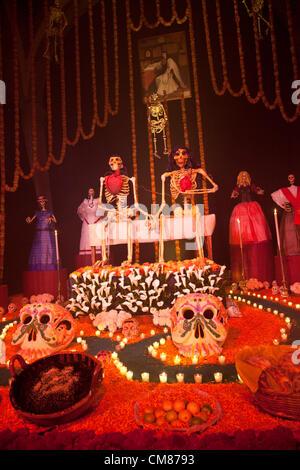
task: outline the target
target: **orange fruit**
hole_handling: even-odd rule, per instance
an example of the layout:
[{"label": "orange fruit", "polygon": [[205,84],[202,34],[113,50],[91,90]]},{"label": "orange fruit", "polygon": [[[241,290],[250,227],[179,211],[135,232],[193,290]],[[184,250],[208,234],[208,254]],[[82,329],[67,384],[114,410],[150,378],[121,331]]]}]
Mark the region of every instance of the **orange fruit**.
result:
[{"label": "orange fruit", "polygon": [[167,410],[166,416],[166,420],[171,423],[176,420],[178,416],[176,411],[172,409],[168,411]]},{"label": "orange fruit", "polygon": [[177,412],[179,412],[185,409],[185,401],[178,399],[176,399],[173,404],[173,409]]},{"label": "orange fruit", "polygon": [[166,411],[162,410],[164,409],[158,408],[156,410],[155,408],[154,414],[156,418],[162,417],[163,415],[163,418],[166,414]]},{"label": "orange fruit", "polygon": [[153,414],[154,412],[154,408],[149,406],[147,406],[148,407],[145,407],[144,411],[145,415],[147,413]]},{"label": "orange fruit", "polygon": [[155,422],[155,418],[154,414],[150,413],[145,413],[144,416],[144,422],[147,423],[153,423]]},{"label": "orange fruit", "polygon": [[161,416],[156,419],[156,424],[159,426],[163,425],[167,423],[166,420],[165,416]]},{"label": "orange fruit", "polygon": [[175,420],[171,422],[173,423],[171,423],[173,428],[182,428],[184,426],[183,422],[178,419]]},{"label": "orange fruit", "polygon": [[209,418],[209,414],[207,413],[203,410],[202,410],[198,413],[196,413],[198,414],[194,416],[198,418],[199,418],[204,422],[206,422]]},{"label": "orange fruit", "polygon": [[173,405],[172,401],[168,400],[164,400],[162,404],[162,407],[164,411],[169,411],[173,409]]},{"label": "orange fruit", "polygon": [[197,415],[200,411],[200,407],[197,402],[192,401],[188,403],[186,408],[193,416]]},{"label": "orange fruit", "polygon": [[188,423],[190,420],[192,416],[190,412],[186,409],[181,411],[180,411],[178,415],[179,420],[183,422],[184,423]]},{"label": "orange fruit", "polygon": [[189,424],[191,425],[189,426],[199,425],[203,424],[203,420],[199,417],[197,417],[193,416],[191,419]]}]

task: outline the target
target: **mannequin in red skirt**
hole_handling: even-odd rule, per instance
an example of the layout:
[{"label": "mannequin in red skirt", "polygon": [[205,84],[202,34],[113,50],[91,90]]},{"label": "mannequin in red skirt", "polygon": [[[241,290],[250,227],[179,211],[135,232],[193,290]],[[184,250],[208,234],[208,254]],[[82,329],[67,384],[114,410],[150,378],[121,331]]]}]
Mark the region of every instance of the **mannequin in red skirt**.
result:
[{"label": "mannequin in red skirt", "polygon": [[257,202],[252,200],[254,195],[264,195],[264,190],[251,183],[251,179],[249,173],[245,171],[241,171],[238,175],[237,180],[237,184],[231,193],[231,198],[239,198],[239,202],[234,208],[230,218],[229,237],[231,264],[232,280],[237,281],[242,280],[242,264],[240,242],[238,218],[240,222],[241,237],[243,250],[244,267],[245,279],[255,278],[263,282],[265,281],[272,282],[274,274],[274,264],[272,240],[270,229],[261,207]]}]

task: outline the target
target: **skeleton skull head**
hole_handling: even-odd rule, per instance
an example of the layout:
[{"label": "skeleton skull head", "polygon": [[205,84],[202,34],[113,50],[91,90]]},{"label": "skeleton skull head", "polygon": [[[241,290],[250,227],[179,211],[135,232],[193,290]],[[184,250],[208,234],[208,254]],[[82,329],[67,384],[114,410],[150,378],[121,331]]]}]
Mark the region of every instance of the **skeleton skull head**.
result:
[{"label": "skeleton skull head", "polygon": [[19,352],[27,362],[32,362],[40,358],[54,353],[65,348],[72,342],[75,332],[75,323],[71,314],[65,309],[59,305],[48,303],[42,304],[29,304],[23,307],[20,311],[20,322],[12,338],[12,345],[20,344],[21,348]]},{"label": "skeleton skull head", "polygon": [[112,170],[112,171],[116,171],[121,169],[122,167],[123,169],[123,162],[121,157],[117,155],[112,155],[109,160],[109,164]]},{"label": "skeleton skull head", "polygon": [[227,334],[227,316],[225,308],[220,300],[216,296],[205,294],[190,294],[179,298],[175,303],[171,312],[171,324],[172,340],[179,351],[179,353],[186,357],[201,356],[209,356],[221,353]]},{"label": "skeleton skull head", "polygon": [[122,334],[128,339],[137,337],[139,333],[139,326],[137,320],[133,318],[129,318],[129,319],[124,320],[122,326]]}]

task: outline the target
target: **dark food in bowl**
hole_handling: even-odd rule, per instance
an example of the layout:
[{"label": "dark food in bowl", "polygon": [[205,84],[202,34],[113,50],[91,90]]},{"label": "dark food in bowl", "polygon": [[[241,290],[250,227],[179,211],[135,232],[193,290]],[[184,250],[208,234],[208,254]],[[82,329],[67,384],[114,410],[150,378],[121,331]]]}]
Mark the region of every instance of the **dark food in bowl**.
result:
[{"label": "dark food in bowl", "polygon": [[61,359],[57,356],[48,357],[38,361],[29,367],[25,367],[17,378],[20,380],[14,380],[12,387],[13,400],[15,407],[25,413],[30,413],[36,415],[48,415],[60,412],[71,407],[88,395],[91,389],[95,365],[91,363],[91,360],[67,360]]}]

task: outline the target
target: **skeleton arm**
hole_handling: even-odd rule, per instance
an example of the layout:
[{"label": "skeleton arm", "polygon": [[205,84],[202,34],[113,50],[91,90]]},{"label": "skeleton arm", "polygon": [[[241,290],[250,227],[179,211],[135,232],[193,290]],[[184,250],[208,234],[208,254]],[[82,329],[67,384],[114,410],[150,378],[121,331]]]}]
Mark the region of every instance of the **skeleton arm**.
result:
[{"label": "skeleton arm", "polygon": [[212,180],[202,168],[201,168],[194,170],[198,173],[199,173],[212,184],[213,187],[205,190],[205,192],[215,192],[219,189],[217,184]]}]

